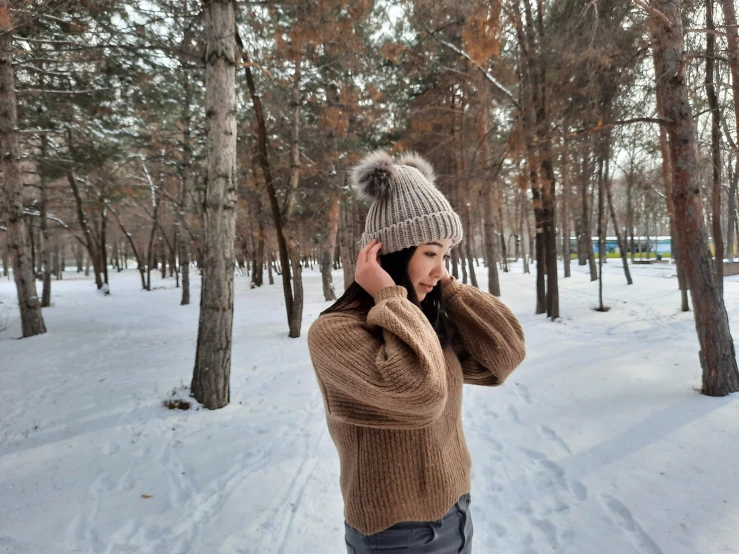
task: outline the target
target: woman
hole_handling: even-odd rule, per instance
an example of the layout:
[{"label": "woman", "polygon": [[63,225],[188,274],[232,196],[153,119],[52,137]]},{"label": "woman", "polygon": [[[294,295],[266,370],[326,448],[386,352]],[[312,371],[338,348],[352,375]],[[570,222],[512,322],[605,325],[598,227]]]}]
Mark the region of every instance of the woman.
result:
[{"label": "woman", "polygon": [[344,501],[345,537],[349,554],[390,553],[436,554],[471,553],[472,523],[469,511],[471,462],[463,432],[461,409],[463,383],[491,386],[500,385],[526,355],[521,325],[508,308],[494,296],[457,282],[445,269],[444,259],[463,236],[460,219],[435,185],[431,164],[414,154],[403,155],[396,163],[382,151],[367,156],[351,173],[352,186],[373,201],[368,213],[353,283],[336,303],[321,314],[308,331],[308,345],[324,403],[328,428],[339,453],[341,470],[340,483]]}]

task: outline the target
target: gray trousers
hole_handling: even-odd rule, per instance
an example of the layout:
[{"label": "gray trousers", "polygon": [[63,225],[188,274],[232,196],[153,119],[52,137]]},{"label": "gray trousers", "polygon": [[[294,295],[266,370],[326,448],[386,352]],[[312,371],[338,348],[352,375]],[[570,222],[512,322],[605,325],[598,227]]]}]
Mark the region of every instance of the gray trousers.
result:
[{"label": "gray trousers", "polygon": [[472,550],[471,540],[473,535],[473,527],[469,509],[470,493],[461,496],[458,502],[438,521],[408,521],[400,522],[378,533],[365,535],[345,522],[345,537],[348,554],[471,554]]}]

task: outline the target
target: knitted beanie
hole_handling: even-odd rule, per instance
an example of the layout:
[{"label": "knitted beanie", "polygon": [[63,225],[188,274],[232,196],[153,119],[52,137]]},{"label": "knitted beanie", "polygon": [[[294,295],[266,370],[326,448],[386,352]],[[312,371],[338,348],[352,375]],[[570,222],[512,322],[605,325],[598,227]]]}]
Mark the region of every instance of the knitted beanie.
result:
[{"label": "knitted beanie", "polygon": [[364,248],[373,238],[382,243],[381,254],[386,254],[439,239],[452,239],[454,245],[463,239],[463,230],[460,219],[444,196],[434,185],[435,177],[433,169],[429,162],[414,153],[404,153],[396,162],[385,152],[377,151],[368,155],[350,171],[350,183],[362,196],[373,200],[366,219],[365,229],[360,242],[360,248]]}]

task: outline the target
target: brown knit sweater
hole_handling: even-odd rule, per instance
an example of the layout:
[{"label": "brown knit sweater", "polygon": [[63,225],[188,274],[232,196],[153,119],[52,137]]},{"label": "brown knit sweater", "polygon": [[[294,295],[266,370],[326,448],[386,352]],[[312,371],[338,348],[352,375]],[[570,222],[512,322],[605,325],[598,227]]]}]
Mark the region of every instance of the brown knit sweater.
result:
[{"label": "brown knit sweater", "polygon": [[375,305],[365,317],[357,311],[335,312],[320,316],[312,325],[308,334],[309,350],[325,406],[328,428],[340,458],[340,484],[344,501],[344,516],[348,524],[365,534],[374,534],[402,521],[427,521],[440,519],[470,487],[471,460],[464,437],[461,413],[463,383],[490,386],[500,385],[525,357],[525,347],[521,324],[498,298],[454,280],[441,288],[444,303],[459,331],[457,348],[442,349],[436,333],[420,309],[408,300],[406,289],[400,286],[385,287],[375,294]]}]

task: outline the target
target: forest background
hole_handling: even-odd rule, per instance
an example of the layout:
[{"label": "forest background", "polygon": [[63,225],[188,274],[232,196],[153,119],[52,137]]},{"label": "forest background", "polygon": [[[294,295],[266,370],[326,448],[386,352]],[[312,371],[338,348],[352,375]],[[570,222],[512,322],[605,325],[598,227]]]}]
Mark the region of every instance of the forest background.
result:
[{"label": "forest background", "polygon": [[[302,268],[320,266],[325,300],[334,299],[351,280],[367,206],[347,187],[347,171],[367,150],[416,151],[434,162],[439,186],[462,217],[466,238],[452,253],[450,273],[500,296],[499,273],[521,258],[524,272],[536,271],[536,312],[559,321],[559,281],[570,277],[572,263],[589,266],[591,280],[602,279],[594,308],[604,313],[602,277],[608,235],[613,235],[628,284],[633,283],[629,263],[650,262],[656,236],[670,237],[669,261],[676,265],[682,310],[694,310],[705,394],[719,397],[739,389],[735,350],[723,298],[723,273],[736,271],[739,120],[739,39],[733,1],[500,0],[486,1],[229,1],[155,0],[127,1],[0,1],[0,136],[4,190],[0,239],[4,275],[15,280],[24,338],[46,332],[42,310],[52,305],[52,278],[61,279],[65,265],[90,274],[105,295],[115,291],[115,273],[135,264],[144,290],[155,294],[151,273],[174,276],[184,305],[190,303],[189,276],[194,266],[204,278],[191,394],[210,409],[228,404],[234,272],[246,273],[255,288],[282,282],[289,337],[300,337],[303,314]],[[487,283],[477,283],[476,272],[482,262],[489,270]],[[330,270],[343,268],[343,283],[337,292]]]}]

